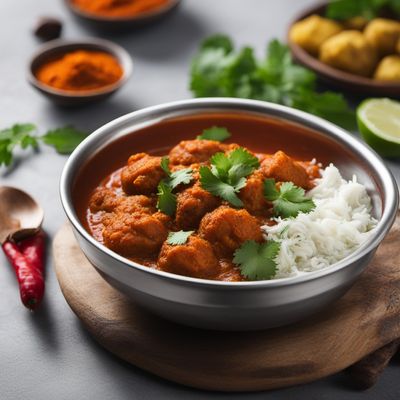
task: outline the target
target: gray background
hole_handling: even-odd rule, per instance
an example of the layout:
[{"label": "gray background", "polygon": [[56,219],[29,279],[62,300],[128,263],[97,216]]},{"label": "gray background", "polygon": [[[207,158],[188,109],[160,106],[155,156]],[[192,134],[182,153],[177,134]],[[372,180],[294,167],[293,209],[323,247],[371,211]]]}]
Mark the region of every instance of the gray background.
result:
[{"label": "gray background", "polygon": [[[127,49],[135,62],[133,78],[115,97],[101,104],[77,110],[66,110],[55,107],[28,86],[25,77],[27,63],[31,54],[39,46],[30,31],[37,16],[48,15],[61,17],[65,24],[63,37],[71,39],[94,35],[70,16],[60,0],[0,0],[0,126],[5,127],[17,122],[35,122],[41,131],[69,123],[90,131],[118,116],[149,105],[191,97],[188,87],[188,69],[189,61],[203,37],[216,32],[225,32],[232,36],[239,45],[250,44],[255,46],[259,55],[263,54],[267,40],[273,37],[284,38],[288,23],[299,10],[315,2],[310,0],[184,0],[181,8],[170,18],[151,28],[112,38]],[[48,258],[45,301],[41,309],[33,315],[21,306],[13,272],[0,254],[0,399],[10,400],[83,399],[221,399],[232,398],[259,399],[400,399],[399,363],[392,363],[374,388],[364,393],[349,389],[344,373],[304,386],[266,393],[244,394],[222,394],[198,391],[165,381],[118,360],[96,345],[70,310],[61,293],[52,268],[51,254]],[[52,238],[65,219],[58,197],[58,180],[66,158],[55,153],[52,149],[44,148],[38,155],[28,151],[19,154],[14,169],[0,171],[0,183],[18,186],[30,192],[44,207],[46,215],[44,228]],[[392,168],[399,170],[395,163],[390,163]]]}]

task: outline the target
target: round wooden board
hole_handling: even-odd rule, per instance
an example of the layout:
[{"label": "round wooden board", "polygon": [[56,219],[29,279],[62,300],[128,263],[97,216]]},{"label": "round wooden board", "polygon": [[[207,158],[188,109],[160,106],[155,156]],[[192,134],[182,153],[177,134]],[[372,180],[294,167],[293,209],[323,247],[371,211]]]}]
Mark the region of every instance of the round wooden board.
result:
[{"label": "round wooden board", "polygon": [[69,305],[98,343],[117,356],[139,367],[169,380],[198,388],[223,391],[250,391],[271,389],[309,382],[342,370],[384,345],[400,337],[400,259],[399,242],[400,220],[399,215],[394,227],[379,249],[371,264],[354,286],[345,296],[323,312],[303,322],[273,330],[243,333],[208,331],[186,327],[162,319],[144,311],[106,283],[87,260],[79,248],[69,225],[65,225],[59,232],[54,241],[55,268],[62,291]]}]

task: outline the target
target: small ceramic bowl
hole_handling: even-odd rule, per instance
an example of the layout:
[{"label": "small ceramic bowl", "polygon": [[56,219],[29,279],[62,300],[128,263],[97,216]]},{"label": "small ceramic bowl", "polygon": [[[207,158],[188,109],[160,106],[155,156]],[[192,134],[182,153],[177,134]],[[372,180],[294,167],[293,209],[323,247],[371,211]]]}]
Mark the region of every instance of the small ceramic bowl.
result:
[{"label": "small ceramic bowl", "polygon": [[160,20],[167,16],[175,10],[182,0],[171,0],[165,5],[146,12],[144,12],[138,15],[122,17],[116,16],[105,16],[87,12],[79,8],[70,0],[64,0],[64,2],[73,15],[86,24],[96,29],[104,31],[125,31],[139,28]]},{"label": "small ceramic bowl", "polygon": [[[318,76],[322,80],[333,86],[346,92],[379,97],[391,97],[400,98],[400,83],[392,82],[383,82],[360,76],[339,70],[329,66],[323,63],[308,53],[302,48],[291,41],[288,34],[288,41],[293,57],[297,62],[314,71]],[[324,15],[326,8],[326,3],[318,5],[306,10],[297,17],[290,26],[289,31],[293,24],[314,14],[320,15]]]},{"label": "small ceramic bowl", "polygon": [[[38,49],[31,59],[28,71],[28,80],[32,86],[56,104],[64,106],[79,106],[99,101],[104,99],[110,96],[123,86],[131,75],[133,66],[131,58],[127,52],[121,47],[109,41],[94,38],[92,39],[86,39],[82,41],[74,41],[56,40],[49,42]],[[67,91],[51,87],[39,81],[36,76],[36,72],[39,67],[45,63],[55,59],[73,50],[88,50],[105,52],[116,58],[123,70],[123,76],[116,82],[103,88],[85,91]]]}]

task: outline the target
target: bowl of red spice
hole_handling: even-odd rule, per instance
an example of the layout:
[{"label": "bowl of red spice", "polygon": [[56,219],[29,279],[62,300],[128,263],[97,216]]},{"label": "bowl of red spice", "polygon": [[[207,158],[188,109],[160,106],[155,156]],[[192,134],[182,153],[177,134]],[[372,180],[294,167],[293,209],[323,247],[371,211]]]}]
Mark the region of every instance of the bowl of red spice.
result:
[{"label": "bowl of red spice", "polygon": [[157,21],[171,14],[178,6],[181,0],[64,0],[65,4],[74,15],[82,21],[89,24],[93,27],[98,29],[115,31],[118,30],[127,30],[137,28]]},{"label": "bowl of red spice", "polygon": [[124,85],[132,71],[132,60],[128,53],[121,47],[109,41],[98,39],[85,39],[85,41],[76,41],[54,40],[42,46],[33,56],[29,65],[28,78],[33,87],[57,104],[67,106],[78,106],[105,99],[113,94]]}]

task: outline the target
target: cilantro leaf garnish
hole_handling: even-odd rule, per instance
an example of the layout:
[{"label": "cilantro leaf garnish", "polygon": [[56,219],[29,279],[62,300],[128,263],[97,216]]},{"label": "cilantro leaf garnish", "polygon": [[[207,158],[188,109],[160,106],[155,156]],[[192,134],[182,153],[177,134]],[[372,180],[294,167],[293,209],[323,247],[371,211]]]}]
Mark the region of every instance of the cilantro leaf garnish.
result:
[{"label": "cilantro leaf garnish", "polygon": [[171,245],[181,245],[185,244],[190,236],[190,235],[194,233],[194,231],[186,231],[180,230],[182,231],[174,232],[170,232],[167,239],[167,243]]},{"label": "cilantro leaf garnish", "polygon": [[[229,97],[248,98],[272,102],[300,109],[327,119],[348,129],[355,129],[355,115],[342,95],[338,93],[329,91],[321,93],[317,91],[316,74],[310,70],[294,63],[288,46],[276,40],[272,40],[268,45],[266,57],[257,61],[252,48],[246,47],[236,52],[229,37],[221,35],[216,35],[205,40],[193,60],[191,67],[191,89],[195,97]],[[347,4],[354,1],[347,0]],[[387,0],[395,2],[400,0]]]},{"label": "cilantro leaf garnish", "polygon": [[158,197],[157,208],[161,211],[168,215],[172,216],[175,212],[177,203],[176,196],[172,191],[181,184],[188,184],[193,178],[192,174],[193,172],[192,168],[187,168],[179,170],[172,172],[169,167],[169,157],[163,157],[160,164],[165,173],[166,173],[167,177],[160,182],[158,186]]},{"label": "cilantro leaf garnish", "polygon": [[158,192],[157,194],[158,198],[157,205],[157,209],[170,216],[173,216],[175,212],[177,203],[176,195],[172,193],[172,189],[163,179],[158,185]]},{"label": "cilantro leaf garnish", "polygon": [[58,153],[63,154],[69,154],[79,145],[81,141],[86,138],[87,134],[78,130],[71,126],[66,126],[48,132],[40,138],[44,141],[43,142],[54,147]]},{"label": "cilantro leaf garnish", "polygon": [[275,214],[284,218],[295,217],[301,212],[306,213],[311,212],[315,207],[313,200],[306,197],[304,189],[296,186],[291,182],[283,182],[279,189],[276,188],[275,179],[266,179],[264,182],[264,196],[268,201],[272,201],[275,213]]},{"label": "cilantro leaf garnish", "polygon": [[233,186],[226,183],[221,180],[218,176],[214,175],[209,167],[203,166],[200,169],[200,177],[201,186],[206,190],[214,195],[222,198],[230,203],[236,207],[242,207],[243,203],[236,194],[239,190]]},{"label": "cilantro leaf garnish", "polygon": [[264,280],[271,279],[276,273],[277,264],[275,260],[280,250],[280,245],[278,242],[272,241],[265,242],[260,244],[251,240],[243,243],[240,248],[237,249],[234,254],[233,263],[239,266],[242,275],[251,280]]},{"label": "cilantro leaf garnish", "polygon": [[237,148],[228,155],[221,153],[217,153],[210,158],[211,168],[204,166],[200,167],[200,182],[202,187],[209,192],[227,201],[236,207],[242,207],[243,203],[236,194],[246,185],[246,177],[252,173],[259,165],[259,160],[253,155],[243,148]]},{"label": "cilantro leaf garnish", "polygon": [[169,164],[170,162],[168,157],[162,157],[162,159],[160,165],[163,170],[166,174],[168,176],[172,175],[171,174],[171,169],[170,171]]},{"label": "cilantro leaf garnish", "polygon": [[55,148],[61,154],[70,154],[74,149],[87,135],[71,127],[60,128],[49,132],[43,136],[38,136],[35,134],[36,130],[36,126],[32,124],[28,123],[26,124],[16,124],[9,128],[0,131],[0,166],[4,164],[7,166],[11,164],[13,160],[13,153],[16,147],[20,147],[23,149],[30,147],[38,150],[40,141]]},{"label": "cilantro leaf garnish", "polygon": [[226,128],[222,127],[213,126],[213,127],[206,129],[204,129],[201,135],[197,136],[197,139],[202,140],[212,140],[221,142],[227,139],[231,136],[231,134]]}]

